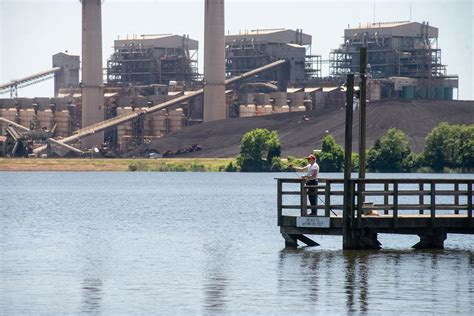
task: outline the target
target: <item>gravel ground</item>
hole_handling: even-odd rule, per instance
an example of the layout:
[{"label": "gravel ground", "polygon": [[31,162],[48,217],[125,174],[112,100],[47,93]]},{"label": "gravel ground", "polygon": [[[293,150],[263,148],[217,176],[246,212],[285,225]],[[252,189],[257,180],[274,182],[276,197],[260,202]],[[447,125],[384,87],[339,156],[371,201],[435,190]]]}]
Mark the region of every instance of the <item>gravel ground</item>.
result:
[{"label": "gravel ground", "polygon": [[[282,156],[292,155],[298,157],[304,156],[313,149],[320,149],[321,141],[326,133],[331,133],[342,146],[344,142],[344,133],[345,111],[343,106],[322,108],[307,112],[288,113],[259,117],[230,119],[192,126],[171,134],[146,146],[148,150],[153,149],[163,152],[169,150],[174,151],[197,144],[203,147],[203,150],[181,155],[179,157],[235,157],[239,152],[240,140],[244,133],[255,128],[264,128],[277,131],[282,144]],[[474,101],[438,101],[416,100],[409,101],[397,100],[385,100],[368,103],[367,110],[367,148],[371,147],[378,138],[385,133],[387,129],[392,127],[400,129],[408,135],[412,151],[419,152],[423,150],[427,134],[440,122],[447,122],[451,124],[474,124]],[[358,145],[358,110],[354,113],[353,144],[353,151],[357,151]],[[302,119],[305,114],[309,120]]]}]

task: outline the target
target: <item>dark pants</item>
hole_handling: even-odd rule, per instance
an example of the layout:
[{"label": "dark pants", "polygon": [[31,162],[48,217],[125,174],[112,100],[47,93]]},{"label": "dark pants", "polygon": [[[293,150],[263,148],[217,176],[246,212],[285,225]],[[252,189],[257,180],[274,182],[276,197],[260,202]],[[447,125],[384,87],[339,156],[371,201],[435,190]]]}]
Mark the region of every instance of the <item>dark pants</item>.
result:
[{"label": "dark pants", "polygon": [[[317,194],[317,189],[315,188],[309,188],[307,192],[308,192],[308,198],[311,206],[316,206],[317,204],[317,197],[316,192]],[[306,185],[314,186],[318,185],[318,180],[311,180],[306,182]],[[315,209],[311,209],[311,213],[316,214],[317,212],[317,210]]]}]

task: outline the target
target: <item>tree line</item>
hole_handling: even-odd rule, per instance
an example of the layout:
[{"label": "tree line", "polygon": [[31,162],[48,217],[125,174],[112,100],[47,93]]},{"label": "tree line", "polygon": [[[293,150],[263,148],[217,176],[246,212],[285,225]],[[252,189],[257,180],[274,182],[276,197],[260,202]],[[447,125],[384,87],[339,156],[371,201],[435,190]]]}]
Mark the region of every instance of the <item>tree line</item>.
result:
[{"label": "tree line", "polygon": [[[420,153],[412,152],[409,146],[409,141],[407,136],[403,131],[393,128],[388,129],[386,133],[376,140],[374,146],[367,151],[367,170],[371,172],[447,172],[451,171],[470,172],[474,170],[474,125],[450,125],[446,123],[441,123],[430,132],[426,138],[424,151]],[[235,162],[231,162],[225,170],[230,171],[256,172],[267,171],[290,171],[289,164],[302,166],[306,164],[306,160],[293,158],[281,159],[281,144],[276,131],[269,131],[265,129],[255,129],[243,135],[241,142],[240,153]],[[322,172],[342,172],[344,167],[344,148],[336,142],[333,136],[329,134],[323,138],[320,152],[317,156],[317,161]],[[352,159],[353,171],[357,171],[358,165],[358,157],[357,153],[352,153]]]}]

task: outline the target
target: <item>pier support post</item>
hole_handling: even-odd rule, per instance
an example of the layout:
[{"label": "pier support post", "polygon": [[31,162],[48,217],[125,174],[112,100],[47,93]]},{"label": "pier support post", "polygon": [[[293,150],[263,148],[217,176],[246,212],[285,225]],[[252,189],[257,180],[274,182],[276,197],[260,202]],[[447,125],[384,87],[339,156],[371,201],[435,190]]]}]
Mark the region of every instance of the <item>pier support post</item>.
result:
[{"label": "pier support post", "polygon": [[282,232],[282,235],[285,240],[285,247],[288,248],[297,248],[298,246],[297,239],[295,235],[289,234],[285,232]]},{"label": "pier support post", "polygon": [[351,224],[352,218],[353,203],[351,185],[352,187],[351,178],[351,173],[352,165],[351,161],[352,151],[352,132],[353,110],[354,77],[354,74],[348,74],[347,77],[346,103],[345,130],[345,151],[344,174],[344,187],[342,232],[343,232],[343,249],[354,249],[353,228]]},{"label": "pier support post", "polygon": [[289,234],[285,231],[280,232],[285,240],[285,247],[290,248],[297,248],[298,246],[298,240],[304,243],[308,246],[319,246],[319,244],[311,239],[302,234]]},{"label": "pier support post", "polygon": [[420,237],[420,241],[411,248],[420,249],[444,249],[444,242],[447,238],[447,234],[445,229],[433,229],[418,235]]},{"label": "pier support post", "polygon": [[352,229],[349,233],[350,235],[348,239],[350,241],[344,245],[344,249],[350,249],[354,250],[359,249],[370,249],[377,250],[381,249],[381,244],[377,238],[377,233],[373,232],[368,229]]}]

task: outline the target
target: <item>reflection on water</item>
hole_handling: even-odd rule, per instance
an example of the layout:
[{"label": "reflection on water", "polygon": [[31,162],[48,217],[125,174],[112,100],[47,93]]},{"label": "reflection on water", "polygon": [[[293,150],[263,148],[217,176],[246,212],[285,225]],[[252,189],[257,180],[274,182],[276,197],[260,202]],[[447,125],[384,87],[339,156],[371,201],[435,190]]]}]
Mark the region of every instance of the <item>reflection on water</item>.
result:
[{"label": "reflection on water", "polygon": [[[472,251],[441,250],[431,251],[392,251],[388,250],[376,251],[314,251],[308,247],[300,249],[286,249],[281,251],[279,257],[279,294],[284,296],[293,291],[298,292],[316,306],[318,311],[337,312],[360,312],[403,311],[412,313],[415,302],[419,312],[453,313],[458,314],[471,314],[474,309],[473,301],[474,295],[474,279],[471,273],[474,268]],[[300,279],[294,275],[295,271],[301,273]],[[341,302],[341,289],[343,289],[344,298]],[[341,306],[345,301],[345,308]],[[299,279],[299,283],[294,281]]]},{"label": "reflection on water", "polygon": [[205,259],[203,289],[204,293],[204,301],[203,303],[206,313],[217,313],[221,314],[226,311],[227,293],[227,286],[229,282],[227,275],[228,269],[229,269],[227,256],[228,256],[226,244],[211,244],[204,244]]},{"label": "reflection on water", "polygon": [[[1,314],[35,314],[56,315],[81,313],[104,314],[161,314],[165,315],[184,314],[251,314],[305,315],[324,314],[413,314],[428,313],[474,315],[474,236],[448,235],[446,250],[436,251],[408,250],[415,240],[401,236],[379,236],[387,248],[380,251],[341,251],[341,236],[313,236],[322,247],[307,247],[294,250],[283,250],[284,242],[276,225],[276,194],[274,177],[281,174],[193,173],[0,173],[0,177],[7,185],[0,195],[0,308]],[[22,199],[12,199],[18,192],[22,192]]]},{"label": "reflection on water", "polygon": [[346,252],[344,257],[345,271],[345,285],[344,285],[346,296],[346,303],[348,311],[352,312],[358,310],[356,308],[355,301],[357,301],[360,307],[360,311],[366,312],[367,308],[369,275],[368,256],[366,252]]},{"label": "reflection on water", "polygon": [[102,281],[99,279],[85,279],[82,283],[82,300],[81,305],[82,307],[81,312],[86,313],[101,313],[101,302],[103,293],[102,288]]}]

